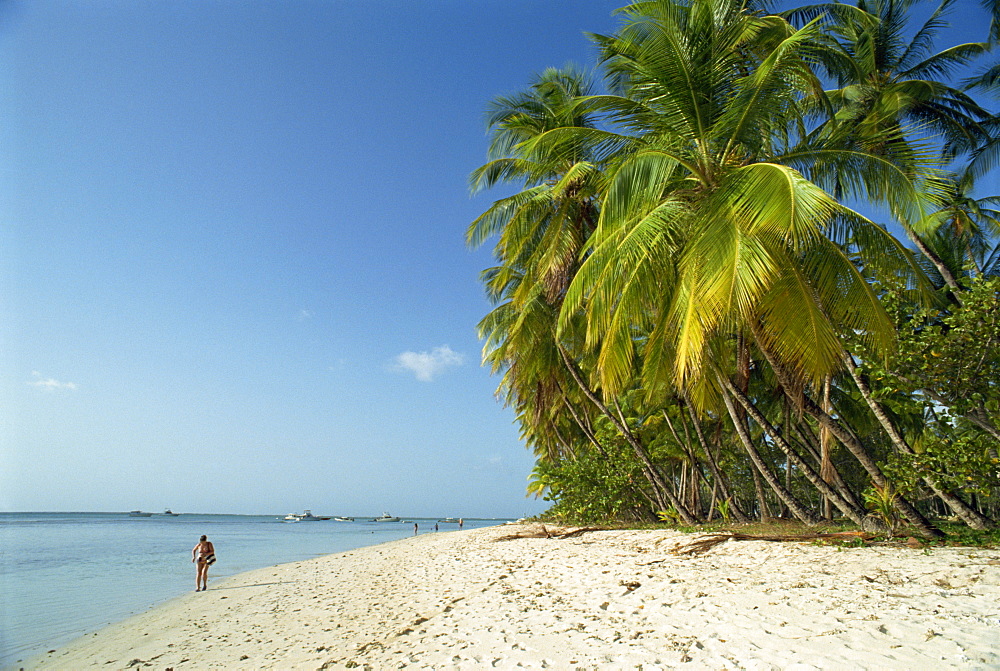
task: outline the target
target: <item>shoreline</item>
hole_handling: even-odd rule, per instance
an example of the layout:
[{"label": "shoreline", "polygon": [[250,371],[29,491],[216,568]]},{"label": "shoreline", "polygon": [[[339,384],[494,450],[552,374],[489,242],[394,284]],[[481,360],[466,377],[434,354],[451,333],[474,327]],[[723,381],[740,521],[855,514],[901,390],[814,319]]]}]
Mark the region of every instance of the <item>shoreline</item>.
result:
[{"label": "shoreline", "polygon": [[251,571],[210,582],[208,592],[186,594],[27,661],[25,669],[228,668],[240,669],[453,668],[458,669],[499,668],[669,668],[690,664],[690,668],[800,668],[998,669],[1000,658],[1000,551],[975,548],[935,548],[929,551],[881,547],[841,548],[794,542],[728,541],[700,555],[676,555],[669,551],[699,537],[672,531],[594,531],[567,538],[530,537],[539,525],[504,525],[459,532],[421,535],[326,556]]}]

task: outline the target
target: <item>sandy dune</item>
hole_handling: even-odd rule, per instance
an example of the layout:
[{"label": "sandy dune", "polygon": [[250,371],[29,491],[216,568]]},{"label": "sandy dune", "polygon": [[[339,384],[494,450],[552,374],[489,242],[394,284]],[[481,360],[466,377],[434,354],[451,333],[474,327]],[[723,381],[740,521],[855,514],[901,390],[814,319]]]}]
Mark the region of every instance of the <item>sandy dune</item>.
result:
[{"label": "sandy dune", "polygon": [[670,531],[597,531],[570,538],[525,538],[497,540],[524,528],[509,526],[432,534],[330,556],[250,572],[210,584],[209,592],[190,594],[81,639],[34,662],[26,668],[179,669],[512,668],[593,669],[1000,669],[1000,551],[975,549],[839,548],[801,543],[729,541],[701,555],[677,556],[669,550],[694,538]]}]

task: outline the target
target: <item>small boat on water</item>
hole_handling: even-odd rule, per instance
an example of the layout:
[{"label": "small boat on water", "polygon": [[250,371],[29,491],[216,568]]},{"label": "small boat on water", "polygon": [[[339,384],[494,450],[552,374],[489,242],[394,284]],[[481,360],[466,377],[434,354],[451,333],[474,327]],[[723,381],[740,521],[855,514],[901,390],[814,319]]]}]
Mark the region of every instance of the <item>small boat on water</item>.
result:
[{"label": "small boat on water", "polygon": [[286,516],[282,519],[287,522],[316,521],[321,521],[330,520],[331,518],[327,516],[316,516],[312,514],[311,510],[306,510],[301,514],[293,513]]},{"label": "small boat on water", "polygon": [[400,517],[392,516],[384,511],[382,515],[372,520],[374,522],[400,522]]},{"label": "small boat on water", "polygon": [[460,523],[458,518],[454,518],[448,517],[450,518],[446,518],[440,519],[437,521],[440,523],[452,523],[456,524]]},{"label": "small boat on water", "polygon": [[164,511],[163,516],[175,517],[179,515],[179,514],[172,512],[172,510],[168,508]]},{"label": "small boat on water", "polygon": [[314,516],[311,512],[311,510],[305,510],[303,514],[299,516],[299,521],[321,521],[330,520],[331,518],[327,516]]},{"label": "small boat on water", "polygon": [[149,512],[144,512],[140,510],[129,511],[128,515],[131,517],[151,517],[153,513]]},{"label": "small boat on water", "polygon": [[338,516],[333,518],[335,521],[342,522],[351,522],[355,521],[355,517],[346,517]]}]

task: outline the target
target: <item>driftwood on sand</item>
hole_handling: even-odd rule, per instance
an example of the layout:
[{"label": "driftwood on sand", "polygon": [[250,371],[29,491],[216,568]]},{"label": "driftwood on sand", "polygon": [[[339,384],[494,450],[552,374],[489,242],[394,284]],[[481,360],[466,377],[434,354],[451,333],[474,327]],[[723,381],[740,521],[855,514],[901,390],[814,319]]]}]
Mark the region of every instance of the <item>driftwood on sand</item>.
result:
[{"label": "driftwood on sand", "polygon": [[562,539],[576,537],[589,532],[605,530],[603,527],[561,527],[555,526],[549,527],[540,524],[520,529],[518,532],[496,538],[495,541],[507,541],[525,538],[557,538]]},{"label": "driftwood on sand", "polygon": [[690,543],[676,547],[670,551],[673,555],[687,555],[702,554],[715,547],[730,540],[741,541],[764,541],[781,542],[823,540],[836,541],[867,540],[871,539],[873,535],[863,532],[848,531],[850,532],[761,535],[736,533],[723,533],[706,535]]}]

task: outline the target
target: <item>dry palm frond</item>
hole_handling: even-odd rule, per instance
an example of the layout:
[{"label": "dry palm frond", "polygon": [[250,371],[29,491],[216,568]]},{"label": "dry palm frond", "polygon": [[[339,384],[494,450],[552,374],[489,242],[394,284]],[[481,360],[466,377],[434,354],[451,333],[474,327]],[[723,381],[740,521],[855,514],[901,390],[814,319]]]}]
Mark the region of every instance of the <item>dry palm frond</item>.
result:
[{"label": "dry palm frond", "polygon": [[701,554],[706,552],[712,548],[729,540],[734,536],[731,534],[714,534],[702,538],[686,545],[677,547],[671,550],[671,554],[680,555],[688,555]]}]

